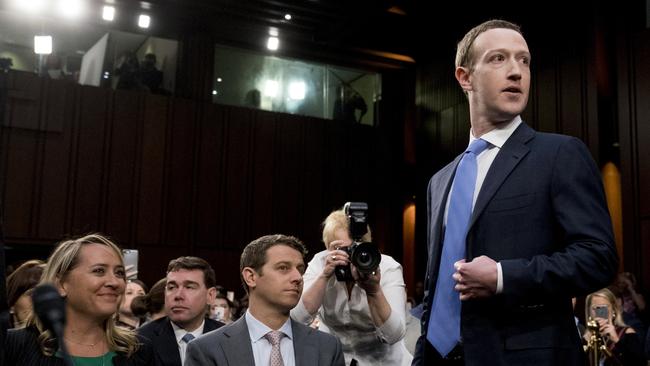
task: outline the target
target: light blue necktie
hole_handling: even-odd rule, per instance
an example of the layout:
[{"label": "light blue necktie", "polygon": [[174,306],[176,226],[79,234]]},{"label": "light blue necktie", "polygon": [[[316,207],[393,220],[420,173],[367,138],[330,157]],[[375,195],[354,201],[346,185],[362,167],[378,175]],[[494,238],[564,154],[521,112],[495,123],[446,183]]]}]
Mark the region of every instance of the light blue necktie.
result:
[{"label": "light blue necktie", "polygon": [[453,263],[465,258],[466,240],[468,227],[471,216],[473,199],[477,176],[477,165],[476,158],[489,144],[486,140],[478,139],[471,143],[458,165],[453,183],[447,217],[442,253],[433,301],[430,310],[430,314],[427,331],[427,339],[440,354],[445,358],[460,340],[460,314],[461,304],[458,292],[454,290],[455,282],[452,277],[455,271]]},{"label": "light blue necktie", "polygon": [[194,339],[196,338],[190,333],[186,333],[182,338],[182,342],[183,340],[186,344],[188,343]]}]

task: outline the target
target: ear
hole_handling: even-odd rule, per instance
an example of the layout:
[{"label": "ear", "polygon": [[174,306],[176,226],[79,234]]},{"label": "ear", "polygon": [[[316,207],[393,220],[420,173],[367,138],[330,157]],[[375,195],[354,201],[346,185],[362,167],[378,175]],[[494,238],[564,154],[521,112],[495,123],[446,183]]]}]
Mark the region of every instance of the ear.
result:
[{"label": "ear", "polygon": [[245,267],[242,271],[242,277],[244,280],[249,289],[252,289],[256,287],[256,281],[258,276],[255,270],[250,267]]},{"label": "ear", "polygon": [[207,296],[206,300],[208,305],[212,305],[215,303],[216,295],[217,291],[215,287],[210,287],[207,292]]},{"label": "ear", "polygon": [[57,278],[55,284],[56,287],[60,295],[61,296],[65,298],[67,296],[67,292],[65,288],[65,284],[66,285],[60,278]]},{"label": "ear", "polygon": [[464,92],[468,92],[472,90],[470,70],[466,67],[458,66],[455,71],[455,76],[457,80]]}]

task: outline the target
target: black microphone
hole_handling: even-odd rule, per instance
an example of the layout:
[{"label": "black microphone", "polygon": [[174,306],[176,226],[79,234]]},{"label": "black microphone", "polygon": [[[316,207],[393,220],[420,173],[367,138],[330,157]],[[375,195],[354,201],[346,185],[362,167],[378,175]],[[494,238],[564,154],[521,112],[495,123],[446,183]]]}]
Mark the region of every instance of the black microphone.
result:
[{"label": "black microphone", "polygon": [[66,320],[66,316],[65,303],[64,299],[53,285],[49,284],[43,284],[34,288],[32,295],[32,300],[34,312],[47,330],[50,330],[57,339],[66,365],[71,365],[73,364],[69,356],[63,340],[64,334],[63,332]]},{"label": "black microphone", "polygon": [[60,295],[57,289],[52,284],[45,284],[35,287],[32,293],[33,310],[45,328],[51,331],[56,338],[63,338],[63,328],[65,324],[65,304],[64,300]]}]

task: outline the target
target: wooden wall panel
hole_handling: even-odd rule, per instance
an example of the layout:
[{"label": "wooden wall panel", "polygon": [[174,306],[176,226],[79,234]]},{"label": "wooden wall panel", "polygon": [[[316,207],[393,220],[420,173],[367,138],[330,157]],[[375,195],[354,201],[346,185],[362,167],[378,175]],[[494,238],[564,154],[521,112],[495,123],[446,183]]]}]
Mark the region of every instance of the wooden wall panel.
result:
[{"label": "wooden wall panel", "polygon": [[7,139],[3,139],[3,149],[6,155],[6,167],[3,175],[5,180],[3,196],[4,207],[3,212],[5,213],[4,226],[5,231],[18,238],[29,238],[31,233],[31,224],[33,215],[36,172],[35,163],[38,151],[36,144],[38,133],[34,131],[25,129],[15,129]]},{"label": "wooden wall panel", "polygon": [[135,242],[143,244],[151,244],[160,243],[162,238],[163,200],[164,171],[166,143],[166,134],[168,126],[169,104],[168,99],[157,96],[148,96],[145,100],[142,133],[140,145],[140,169],[138,173],[137,192],[136,229]]},{"label": "wooden wall panel", "polygon": [[39,205],[37,216],[37,223],[36,236],[40,238],[46,238],[51,241],[55,241],[61,238],[66,232],[66,216],[69,200],[68,189],[70,181],[71,148],[73,136],[73,131],[72,127],[75,122],[76,104],[79,95],[78,90],[74,85],[68,83],[64,84],[56,83],[56,88],[50,93],[63,98],[58,100],[59,104],[56,110],[51,109],[45,119],[46,126],[56,126],[57,132],[47,132],[44,137],[40,187],[38,199]]},{"label": "wooden wall panel", "polygon": [[134,97],[133,93],[123,91],[119,91],[114,94],[112,117],[113,122],[109,126],[108,162],[106,170],[107,182],[106,217],[105,221],[106,225],[103,231],[110,232],[112,237],[124,240],[130,240],[132,236],[132,226],[135,221],[133,214],[135,203],[134,187],[140,127],[142,96]]},{"label": "wooden wall panel", "polygon": [[73,212],[70,231],[78,233],[101,229],[100,220],[104,205],[106,178],[105,173],[107,141],[107,133],[109,94],[106,90],[90,87],[82,87],[79,103],[79,113],[76,138],[72,168],[73,182],[69,187],[69,191],[73,198],[72,202]]},{"label": "wooden wall panel", "polygon": [[276,143],[275,139],[277,127],[276,114],[259,111],[255,120],[253,131],[252,164],[251,174],[252,184],[251,188],[250,211],[252,213],[250,219],[251,226],[247,236],[250,240],[274,232],[275,227],[273,223],[275,204],[273,199],[274,189],[273,184],[267,184],[273,181],[276,167]]},{"label": "wooden wall panel", "polygon": [[240,248],[241,244],[241,238],[248,237],[247,232],[250,222],[249,201],[250,197],[249,190],[251,182],[250,168],[252,163],[250,154],[252,147],[251,135],[253,126],[252,121],[255,111],[241,108],[237,109],[232,108],[227,115],[227,121],[226,158],[224,180],[224,204],[221,208],[225,216],[223,230],[223,248],[228,249]]},{"label": "wooden wall panel", "polygon": [[195,228],[197,245],[218,249],[222,241],[223,223],[222,209],[223,205],[223,186],[222,182],[225,175],[223,170],[224,152],[224,130],[225,126],[224,111],[223,107],[210,105],[204,108],[202,117],[199,122],[198,133],[197,181],[196,222]]},{"label": "wooden wall panel", "polygon": [[167,182],[164,193],[165,197],[164,216],[163,226],[165,231],[164,242],[169,245],[188,246],[190,242],[190,226],[193,221],[194,184],[195,158],[195,122],[198,116],[198,106],[196,102],[180,99],[175,101],[167,140],[169,144],[166,154],[165,181]]},{"label": "wooden wall panel", "polygon": [[322,250],[320,224],[328,213],[325,198],[320,194],[310,194],[313,192],[326,192],[329,188],[326,183],[324,166],[330,158],[329,151],[325,151],[325,139],[324,132],[326,129],[326,124],[331,122],[313,118],[306,121],[304,125],[304,146],[303,151],[304,157],[302,170],[301,174],[304,180],[304,193],[302,196],[302,217],[304,222],[303,226],[304,230],[300,238],[310,249],[310,254],[314,254],[318,251]]},{"label": "wooden wall panel", "polygon": [[272,197],[274,210],[273,227],[277,232],[285,234],[290,233],[294,227],[302,227],[303,219],[302,215],[303,209],[302,197],[306,188],[304,185],[307,181],[304,175],[303,162],[304,157],[302,135],[302,125],[296,117],[283,114],[278,116],[276,136],[276,144],[274,148],[274,159],[277,163],[274,168],[273,186],[274,192]]}]

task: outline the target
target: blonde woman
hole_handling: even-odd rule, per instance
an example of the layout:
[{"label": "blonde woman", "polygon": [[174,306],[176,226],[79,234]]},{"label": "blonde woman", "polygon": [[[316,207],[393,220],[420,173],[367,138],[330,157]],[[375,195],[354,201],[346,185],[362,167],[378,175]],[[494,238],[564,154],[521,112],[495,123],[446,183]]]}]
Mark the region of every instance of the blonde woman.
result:
[{"label": "blonde woman", "polygon": [[[74,364],[93,365],[99,366],[146,365],[151,361],[151,350],[141,346],[134,332],[115,326],[115,316],[124,295],[126,283],[125,271],[121,251],[111,240],[99,234],[92,234],[59,243],[46,264],[40,283],[52,283],[66,300],[66,322],[63,334],[64,342]],[[7,336],[6,349],[7,364],[27,366],[36,365],[65,365],[57,346],[58,342],[32,313],[28,318],[24,329],[10,331]]]},{"label": "blonde woman", "polygon": [[[336,267],[350,264],[349,254],[340,248],[352,245],[347,217],[343,210],[338,210],[331,213],[323,223],[323,239],[326,249],[316,254],[309,263],[304,276],[304,287],[301,299],[291,313],[293,319],[308,325],[312,323],[316,317],[320,318],[319,329],[334,335],[342,342],[346,366],[355,360],[358,366],[402,366],[411,365],[412,358],[404,344],[406,318],[405,313],[406,294],[401,265],[391,257],[382,254],[378,270],[370,274],[362,275],[353,270],[354,280],[338,281],[334,273]],[[371,242],[369,229],[362,241]]]},{"label": "blonde woman", "polygon": [[[610,290],[606,288],[595,292],[587,296],[585,304],[585,319],[590,320],[595,320],[598,325],[600,333],[605,340],[607,347],[613,356],[599,360],[600,364],[606,366],[612,365],[633,366],[640,365],[638,366],[646,365],[645,358],[643,352],[643,347],[635,331],[623,322],[621,307],[615,296]],[[588,329],[583,337],[588,340],[591,335]]]}]

